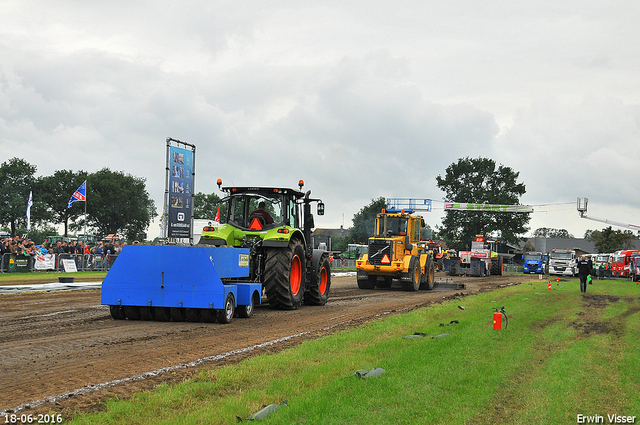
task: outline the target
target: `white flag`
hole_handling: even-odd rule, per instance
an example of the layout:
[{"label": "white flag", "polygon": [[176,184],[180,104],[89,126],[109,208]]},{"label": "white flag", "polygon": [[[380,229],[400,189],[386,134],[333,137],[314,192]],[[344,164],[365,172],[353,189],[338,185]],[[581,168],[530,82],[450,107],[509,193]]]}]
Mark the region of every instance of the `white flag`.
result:
[{"label": "white flag", "polygon": [[30,209],[33,203],[32,196],[32,192],[31,190],[29,196],[28,201],[26,214],[27,220],[27,224],[26,228],[28,232],[30,229]]}]

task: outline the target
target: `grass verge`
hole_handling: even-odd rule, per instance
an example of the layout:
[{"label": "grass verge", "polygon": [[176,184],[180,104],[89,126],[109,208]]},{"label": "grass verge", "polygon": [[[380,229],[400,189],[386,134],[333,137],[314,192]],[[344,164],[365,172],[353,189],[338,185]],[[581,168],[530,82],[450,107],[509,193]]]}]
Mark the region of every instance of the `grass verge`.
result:
[{"label": "grass verge", "polygon": [[[274,424],[396,424],[400,423],[485,424],[576,423],[579,415],[591,416],[613,414],[628,416],[640,415],[640,372],[637,366],[640,359],[639,288],[636,283],[621,281],[596,281],[587,294],[579,293],[577,279],[548,288],[546,282],[533,282],[473,296],[382,319],[363,326],[307,342],[278,354],[257,356],[232,366],[204,370],[196,377],[178,385],[161,385],[153,391],[136,394],[130,400],[109,400],[103,413],[75,416],[73,424],[232,424],[269,404],[288,401],[288,405],[272,414],[266,422]],[[498,331],[492,329],[493,308],[505,306],[509,320],[508,328]],[[352,375],[357,369],[384,368],[386,372],[377,379],[360,379]],[[403,338],[415,332],[429,333],[426,338]]]}]

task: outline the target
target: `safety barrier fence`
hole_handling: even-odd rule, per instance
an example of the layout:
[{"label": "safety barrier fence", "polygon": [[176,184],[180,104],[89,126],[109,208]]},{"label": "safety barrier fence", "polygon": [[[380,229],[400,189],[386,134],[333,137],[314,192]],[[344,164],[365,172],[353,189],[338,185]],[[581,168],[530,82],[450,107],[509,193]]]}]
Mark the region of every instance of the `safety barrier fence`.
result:
[{"label": "safety barrier fence", "polygon": [[19,254],[4,253],[0,259],[0,273],[23,272],[35,272],[44,271],[63,272],[74,266],[77,271],[108,271],[117,257],[117,255],[111,254],[50,254],[27,256]]}]

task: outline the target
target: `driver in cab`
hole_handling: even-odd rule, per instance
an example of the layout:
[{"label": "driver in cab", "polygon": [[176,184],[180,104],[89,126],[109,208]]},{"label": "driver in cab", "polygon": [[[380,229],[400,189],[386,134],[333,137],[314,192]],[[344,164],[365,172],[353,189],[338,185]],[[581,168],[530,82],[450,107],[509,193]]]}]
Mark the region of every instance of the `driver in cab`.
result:
[{"label": "driver in cab", "polygon": [[273,218],[271,216],[265,209],[265,203],[264,201],[260,201],[258,205],[258,209],[254,211],[250,214],[250,218],[255,217],[262,217],[266,225],[273,224],[274,222]]}]

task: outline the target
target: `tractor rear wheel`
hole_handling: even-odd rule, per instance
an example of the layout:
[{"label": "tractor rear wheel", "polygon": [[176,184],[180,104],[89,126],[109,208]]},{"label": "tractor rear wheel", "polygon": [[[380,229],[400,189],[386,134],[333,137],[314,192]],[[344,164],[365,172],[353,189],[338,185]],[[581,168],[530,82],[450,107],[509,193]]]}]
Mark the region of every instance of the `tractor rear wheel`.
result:
[{"label": "tractor rear wheel", "polygon": [[328,257],[324,256],[320,261],[318,268],[314,276],[311,276],[309,290],[305,293],[304,300],[305,304],[321,306],[326,304],[328,298],[331,282],[331,266]]},{"label": "tractor rear wheel", "polygon": [[264,275],[264,285],[268,303],[270,308],[275,309],[296,309],[300,307],[305,289],[305,251],[301,241],[292,239],[287,248],[275,248],[267,250]]}]

